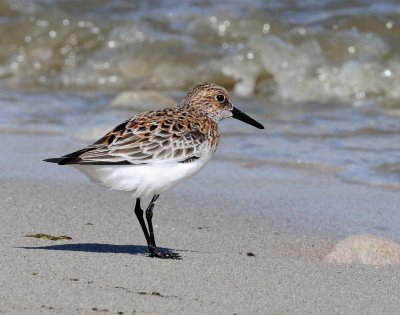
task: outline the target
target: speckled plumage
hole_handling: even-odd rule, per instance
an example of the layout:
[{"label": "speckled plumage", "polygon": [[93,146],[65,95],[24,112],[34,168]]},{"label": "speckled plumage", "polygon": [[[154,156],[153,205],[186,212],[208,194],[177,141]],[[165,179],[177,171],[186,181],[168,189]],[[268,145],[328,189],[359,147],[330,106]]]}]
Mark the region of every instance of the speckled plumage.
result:
[{"label": "speckled plumage", "polygon": [[[217,123],[222,119],[228,117],[229,113],[223,115],[225,106],[229,112],[231,106],[228,93],[224,88],[213,83],[196,85],[176,108],[171,108],[145,112],[132,117],[119,125],[97,141],[85,148],[62,157],[58,164],[117,164],[130,164],[135,165],[148,163],[169,162],[182,162],[192,158],[197,158],[205,152],[215,153],[218,146],[220,137]],[[223,94],[226,98],[224,105],[216,102],[215,95]]]},{"label": "speckled plumage", "polygon": [[204,115],[198,116],[193,112],[187,111],[183,108],[171,108],[157,111],[151,111],[143,113],[133,117],[119,125],[97,141],[90,145],[76,156],[74,160],[68,161],[78,164],[107,164],[127,162],[134,165],[150,163],[165,162],[181,162],[193,157],[199,157],[204,150],[214,152],[216,151],[219,141],[219,134],[217,126],[215,122]]},{"label": "speckled plumage", "polygon": [[[156,257],[167,258],[175,258],[156,251],[151,221],[152,208],[159,194],[200,171],[208,162],[218,147],[220,135],[218,129],[218,124],[220,120],[230,117],[236,118],[259,128],[263,126],[234,107],[230,101],[228,93],[225,88],[213,83],[203,83],[193,87],[177,107],[142,113],[132,117],[119,125],[95,142],[85,148],[58,158],[48,159],[44,161],[66,165],[71,165],[84,173],[94,181],[112,189],[130,191],[137,200],[135,211],[146,237],[151,254]],[[155,195],[146,213],[150,233],[147,232],[143,219],[143,212],[140,207],[140,197]],[[147,217],[150,208],[151,216]]]}]

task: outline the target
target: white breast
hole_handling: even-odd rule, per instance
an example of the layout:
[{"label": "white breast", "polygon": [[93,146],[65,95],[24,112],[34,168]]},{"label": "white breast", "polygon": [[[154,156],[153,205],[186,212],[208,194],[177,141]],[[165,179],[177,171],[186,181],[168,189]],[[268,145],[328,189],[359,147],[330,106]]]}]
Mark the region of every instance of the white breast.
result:
[{"label": "white breast", "polygon": [[135,198],[151,196],[155,194],[160,194],[184,180],[194,175],[202,169],[210,160],[211,154],[203,154],[200,158],[192,162],[183,163],[173,162],[160,162],[152,164],[134,165],[81,165],[77,164],[71,165],[88,176],[93,181],[101,184],[111,189],[115,190],[132,191]]}]

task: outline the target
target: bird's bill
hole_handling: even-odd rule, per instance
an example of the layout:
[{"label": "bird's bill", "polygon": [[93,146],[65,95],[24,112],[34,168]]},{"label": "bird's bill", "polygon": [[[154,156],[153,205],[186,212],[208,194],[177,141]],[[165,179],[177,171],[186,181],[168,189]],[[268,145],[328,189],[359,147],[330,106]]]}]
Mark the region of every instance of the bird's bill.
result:
[{"label": "bird's bill", "polygon": [[264,126],[258,122],[241,111],[235,107],[233,107],[232,112],[232,117],[239,120],[244,122],[255,127],[259,129],[264,129]]}]

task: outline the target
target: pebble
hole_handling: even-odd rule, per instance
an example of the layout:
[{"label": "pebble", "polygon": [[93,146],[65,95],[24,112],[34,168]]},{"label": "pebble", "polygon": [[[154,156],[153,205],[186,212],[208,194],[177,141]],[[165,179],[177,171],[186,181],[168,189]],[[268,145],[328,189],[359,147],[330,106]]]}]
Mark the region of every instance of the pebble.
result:
[{"label": "pebble", "polygon": [[360,234],[351,236],[341,241],[335,245],[324,259],[324,262],[335,264],[362,264],[376,266],[385,266],[392,265],[400,266],[400,244],[388,239],[373,235],[367,234]]},{"label": "pebble", "polygon": [[111,104],[113,107],[125,109],[131,109],[136,111],[141,112],[149,110],[157,110],[170,107],[176,107],[177,101],[170,97],[155,91],[147,91],[124,91],[119,94],[112,100]]}]

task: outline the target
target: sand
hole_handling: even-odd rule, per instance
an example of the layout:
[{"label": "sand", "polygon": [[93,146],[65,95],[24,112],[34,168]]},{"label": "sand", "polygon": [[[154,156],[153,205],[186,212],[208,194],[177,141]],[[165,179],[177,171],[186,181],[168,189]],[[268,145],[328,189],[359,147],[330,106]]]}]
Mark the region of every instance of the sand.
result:
[{"label": "sand", "polygon": [[[81,174],[73,169],[40,162],[44,158],[51,157],[77,149],[81,145],[56,134],[14,135],[3,133],[0,144],[3,148],[0,163],[0,223],[0,314],[396,314],[400,313],[400,269],[395,267],[377,267],[362,265],[329,265],[322,260],[335,243],[347,236],[357,233],[369,233],[400,241],[399,192],[374,187],[343,183],[334,172],[311,167],[289,167],[269,164],[253,165],[235,161],[226,162],[228,141],[223,142],[215,160],[194,178],[161,196],[154,213],[156,239],[159,246],[180,252],[184,260],[176,261],[147,258],[144,238],[133,212],[134,201],[128,193],[110,191],[91,183]],[[37,233],[71,236],[71,240],[55,241],[25,237]]]}]

